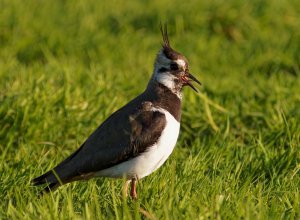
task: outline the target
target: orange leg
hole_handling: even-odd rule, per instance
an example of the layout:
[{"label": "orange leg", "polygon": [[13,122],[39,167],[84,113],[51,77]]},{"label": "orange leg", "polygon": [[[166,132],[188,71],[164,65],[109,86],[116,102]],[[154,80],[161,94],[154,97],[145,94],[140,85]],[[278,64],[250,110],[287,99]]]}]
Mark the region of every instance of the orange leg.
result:
[{"label": "orange leg", "polygon": [[135,178],[134,177],[131,181],[131,191],[130,196],[131,194],[132,199],[137,199],[136,185],[137,179]]}]

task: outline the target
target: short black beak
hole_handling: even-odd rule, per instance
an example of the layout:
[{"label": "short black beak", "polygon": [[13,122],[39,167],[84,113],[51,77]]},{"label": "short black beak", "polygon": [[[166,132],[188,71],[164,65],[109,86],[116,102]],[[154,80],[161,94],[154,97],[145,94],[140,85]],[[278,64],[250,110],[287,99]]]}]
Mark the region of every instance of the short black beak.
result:
[{"label": "short black beak", "polygon": [[198,92],[197,90],[191,82],[192,81],[193,81],[199,84],[200,85],[202,85],[200,81],[194,77],[191,73],[187,73],[186,76],[189,80],[186,81],[186,84],[190,86],[194,91],[198,93]]}]

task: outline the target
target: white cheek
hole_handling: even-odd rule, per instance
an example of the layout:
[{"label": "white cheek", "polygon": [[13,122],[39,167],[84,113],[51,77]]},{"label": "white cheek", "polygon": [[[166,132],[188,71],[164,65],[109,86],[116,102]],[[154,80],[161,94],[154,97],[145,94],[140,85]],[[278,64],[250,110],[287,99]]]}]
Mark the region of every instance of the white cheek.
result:
[{"label": "white cheek", "polygon": [[157,81],[165,86],[170,89],[173,90],[175,89],[175,81],[176,77],[169,73],[162,73],[164,74],[157,73],[156,75],[156,79]]}]

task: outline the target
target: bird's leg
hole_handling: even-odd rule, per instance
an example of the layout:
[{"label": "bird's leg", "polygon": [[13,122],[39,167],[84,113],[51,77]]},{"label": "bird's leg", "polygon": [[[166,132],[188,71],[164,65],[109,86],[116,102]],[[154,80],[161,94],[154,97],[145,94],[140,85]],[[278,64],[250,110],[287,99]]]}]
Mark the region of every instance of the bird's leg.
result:
[{"label": "bird's leg", "polygon": [[123,188],[123,196],[124,194],[126,198],[128,195],[128,186],[130,182],[130,180],[127,180],[124,185]]},{"label": "bird's leg", "polygon": [[137,179],[136,178],[132,178],[131,183],[131,191],[130,196],[131,194],[132,199],[137,199],[136,185]]}]

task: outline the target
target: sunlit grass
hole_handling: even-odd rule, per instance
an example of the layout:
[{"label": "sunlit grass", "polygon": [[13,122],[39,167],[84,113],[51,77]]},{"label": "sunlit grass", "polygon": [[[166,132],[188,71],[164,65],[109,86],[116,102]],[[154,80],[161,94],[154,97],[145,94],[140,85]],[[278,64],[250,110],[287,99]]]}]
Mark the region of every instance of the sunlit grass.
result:
[{"label": "sunlit grass", "polygon": [[[0,219],[183,219],[259,219],[298,219],[300,212],[299,186],[300,154],[300,77],[300,45],[300,4],[296,1],[253,1],[246,3],[239,1],[192,1],[188,4],[181,1],[152,1],[146,6],[141,2],[126,2],[115,0],[107,2],[93,1],[34,1],[1,1],[0,26]],[[169,25],[171,44],[189,59],[191,72],[203,83],[199,95],[186,87],[184,94],[183,113],[180,137],[174,152],[165,165],[153,174],[141,180],[138,186],[139,199],[134,201],[122,195],[123,180],[97,179],[86,182],[71,183],[44,197],[37,198],[40,188],[30,186],[30,180],[50,169],[76,149],[105,118],[144,90],[151,75],[155,56],[160,47],[159,21],[166,21]]]}]

